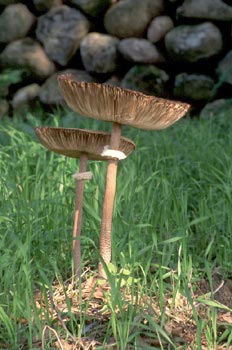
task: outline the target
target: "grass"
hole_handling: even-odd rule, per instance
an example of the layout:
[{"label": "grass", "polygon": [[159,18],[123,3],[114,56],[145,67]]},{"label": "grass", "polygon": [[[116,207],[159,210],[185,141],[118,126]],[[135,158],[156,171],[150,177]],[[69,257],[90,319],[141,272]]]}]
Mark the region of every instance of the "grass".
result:
[{"label": "grass", "polygon": [[[70,111],[58,111],[52,115],[44,116],[41,111],[37,117],[28,114],[26,119],[2,120],[0,127],[0,191],[1,195],[0,202],[0,349],[95,349],[232,349],[232,326],[221,319],[222,311],[229,313],[232,306],[232,290],[230,304],[216,298],[219,292],[215,291],[223,279],[227,285],[231,276],[232,237],[232,130],[231,117],[224,112],[214,120],[183,119],[169,129],[158,132],[141,131],[133,128],[123,128],[123,135],[132,138],[137,146],[136,151],[119,165],[116,202],[113,225],[113,259],[108,272],[109,280],[107,286],[99,284],[92,290],[90,285],[96,270],[99,256],[98,243],[106,164],[91,161],[88,168],[94,173],[94,179],[86,183],[83,222],[82,246],[84,274],[77,289],[73,291],[72,280],[71,238],[75,185],[71,176],[76,170],[79,162],[46,151],[35,138],[33,127],[39,125],[47,125],[109,130],[109,125],[88,119],[78,118]],[[198,281],[204,281],[209,290],[199,294]]]}]

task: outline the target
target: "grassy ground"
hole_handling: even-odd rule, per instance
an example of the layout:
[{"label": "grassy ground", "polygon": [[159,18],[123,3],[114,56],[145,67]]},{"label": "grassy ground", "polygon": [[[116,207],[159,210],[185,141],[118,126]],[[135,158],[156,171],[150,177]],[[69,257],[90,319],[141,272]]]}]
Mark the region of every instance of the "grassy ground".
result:
[{"label": "grassy ground", "polygon": [[69,112],[58,111],[55,115],[34,117],[29,115],[25,120],[1,120],[0,133],[0,207],[0,349],[121,349],[232,349],[232,330],[230,312],[232,305],[232,286],[230,281],[232,262],[232,128],[231,117],[224,112],[213,120],[183,119],[169,129],[158,132],[149,132],[125,127],[122,134],[135,140],[137,150],[119,165],[116,202],[113,225],[113,258],[108,283],[102,284],[95,277],[98,258],[98,243],[102,200],[104,188],[105,163],[89,162],[89,168],[94,174],[94,179],[86,183],[82,239],[83,267],[84,273],[78,287],[74,290],[72,278],[71,239],[75,184],[71,176],[78,169],[78,162],[46,151],[36,140],[33,130],[34,125],[47,125],[109,130],[109,125],[78,117]]}]

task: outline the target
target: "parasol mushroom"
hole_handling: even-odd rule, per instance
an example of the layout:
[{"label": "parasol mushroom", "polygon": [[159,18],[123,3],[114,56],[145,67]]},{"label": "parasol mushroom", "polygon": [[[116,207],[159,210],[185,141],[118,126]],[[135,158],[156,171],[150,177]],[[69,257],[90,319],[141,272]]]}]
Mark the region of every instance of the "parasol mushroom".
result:
[{"label": "parasol mushroom", "polygon": [[[111,150],[117,150],[119,146],[119,142],[121,134],[121,125],[128,125],[139,128],[149,130],[158,130],[166,128],[177,121],[185,115],[190,106],[185,103],[173,101],[146,95],[142,93],[107,85],[94,83],[77,82],[72,75],[58,75],[58,80],[63,96],[69,107],[79,114],[88,117],[102,120],[112,122],[112,128],[110,146]],[[105,190],[102,214],[100,241],[100,254],[106,263],[110,262],[111,258],[111,234],[112,218],[116,186],[117,158],[108,161]],[[99,276],[106,277],[104,270],[101,263],[99,263]]]},{"label": "parasol mushroom", "polygon": [[[43,146],[54,152],[70,157],[80,159],[79,173],[74,175],[77,181],[75,200],[74,222],[73,229],[73,242],[72,246],[74,266],[74,271],[76,276],[79,277],[81,273],[81,255],[80,240],[82,221],[83,194],[84,190],[84,180],[91,178],[91,173],[86,171],[87,169],[87,161],[90,160],[109,160],[111,157],[105,148],[110,142],[111,135],[107,133],[94,131],[68,128],[37,127],[35,130],[36,134]],[[119,141],[119,150],[123,155],[127,156],[134,150],[135,146],[133,142],[127,138],[121,137]]]}]

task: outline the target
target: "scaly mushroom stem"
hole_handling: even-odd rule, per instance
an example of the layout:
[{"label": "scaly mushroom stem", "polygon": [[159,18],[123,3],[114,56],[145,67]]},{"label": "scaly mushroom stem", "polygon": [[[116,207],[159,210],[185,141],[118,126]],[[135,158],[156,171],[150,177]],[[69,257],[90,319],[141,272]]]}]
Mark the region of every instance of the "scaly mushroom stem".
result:
[{"label": "scaly mushroom stem", "polygon": [[[80,277],[81,273],[81,250],[80,241],[82,222],[83,197],[84,189],[84,184],[85,180],[77,180],[76,190],[75,201],[74,224],[73,227],[73,236],[72,247],[74,266],[74,273],[76,277]],[[80,173],[86,171],[87,166],[88,158],[86,154],[81,154],[80,159],[80,170],[79,168]]]},{"label": "scaly mushroom stem", "polygon": [[[102,258],[107,265],[111,260],[111,236],[112,220],[115,194],[116,190],[116,181],[117,171],[118,159],[111,159],[108,161],[107,168],[105,190],[103,204],[101,225],[100,240],[100,254]],[[115,150],[119,149],[121,134],[121,125],[117,123],[113,123],[112,128],[110,144],[110,149]],[[99,261],[98,270],[99,277],[106,278],[106,274],[104,270],[103,265]]]}]

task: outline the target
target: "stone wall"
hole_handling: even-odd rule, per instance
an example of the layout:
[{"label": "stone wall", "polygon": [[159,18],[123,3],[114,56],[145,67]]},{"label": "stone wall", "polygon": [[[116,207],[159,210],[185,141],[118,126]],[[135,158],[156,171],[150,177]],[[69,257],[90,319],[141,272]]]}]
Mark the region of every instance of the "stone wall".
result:
[{"label": "stone wall", "polygon": [[33,104],[37,99],[44,105],[50,106],[64,103],[57,86],[56,76],[61,72],[72,72],[78,80],[106,83],[141,91],[148,94],[190,102],[193,106],[202,108],[206,103],[221,99],[228,99],[232,97],[232,11],[231,0],[109,0],[71,0],[63,2],[62,0],[31,0],[20,3],[15,0],[0,0],[0,69],[0,114],[5,114],[9,109],[19,109],[24,104]]}]

